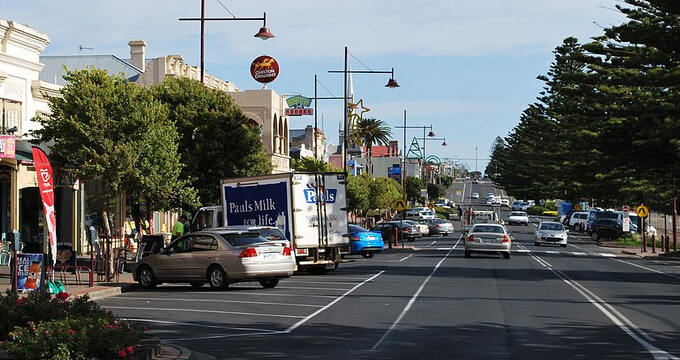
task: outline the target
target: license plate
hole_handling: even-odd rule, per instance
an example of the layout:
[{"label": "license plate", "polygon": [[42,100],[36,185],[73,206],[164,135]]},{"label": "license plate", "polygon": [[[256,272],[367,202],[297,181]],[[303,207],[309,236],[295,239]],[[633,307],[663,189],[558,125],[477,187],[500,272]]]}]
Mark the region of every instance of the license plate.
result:
[{"label": "license plate", "polygon": [[278,258],[278,255],[280,254],[272,253],[265,253],[261,255],[264,260],[272,260]]},{"label": "license plate", "polygon": [[482,243],[495,243],[496,241],[496,239],[492,238],[482,238],[480,239]]}]

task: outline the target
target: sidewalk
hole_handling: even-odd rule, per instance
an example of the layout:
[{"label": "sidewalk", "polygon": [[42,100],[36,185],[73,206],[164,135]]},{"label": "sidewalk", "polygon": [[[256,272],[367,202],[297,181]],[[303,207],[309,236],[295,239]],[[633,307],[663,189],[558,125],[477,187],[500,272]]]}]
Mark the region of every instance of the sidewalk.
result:
[{"label": "sidewalk", "polygon": [[[133,279],[132,274],[128,273],[121,273],[118,278],[118,282],[97,282],[97,277],[95,274],[95,282],[93,287],[89,287],[89,278],[84,273],[82,279],[83,285],[76,285],[74,275],[69,276],[65,285],[65,290],[72,296],[80,297],[86,294],[93,300],[114,296],[123,293],[137,290],[140,286]],[[192,351],[180,346],[172,344],[161,344],[160,353],[153,359],[162,360],[212,360],[217,358],[210,355],[198,352]],[[0,266],[0,291],[3,295],[7,290],[11,290],[10,268],[7,266]],[[0,349],[0,359],[7,359],[5,352]],[[55,278],[59,280],[59,274],[55,272]]]}]

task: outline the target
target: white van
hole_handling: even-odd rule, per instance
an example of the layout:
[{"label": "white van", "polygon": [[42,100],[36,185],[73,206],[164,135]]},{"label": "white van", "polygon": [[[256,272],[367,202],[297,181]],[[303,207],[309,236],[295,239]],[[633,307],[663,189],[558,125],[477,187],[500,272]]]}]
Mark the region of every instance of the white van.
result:
[{"label": "white van", "polygon": [[584,231],[585,229],[588,217],[589,212],[573,212],[568,222],[569,227],[579,232]]}]

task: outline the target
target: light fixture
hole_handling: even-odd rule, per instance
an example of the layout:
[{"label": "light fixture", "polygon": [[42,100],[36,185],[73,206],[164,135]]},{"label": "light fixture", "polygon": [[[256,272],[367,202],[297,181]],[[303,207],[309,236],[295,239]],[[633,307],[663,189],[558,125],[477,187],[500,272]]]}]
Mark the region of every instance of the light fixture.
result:
[{"label": "light fixture", "polygon": [[448,144],[447,145],[446,140],[444,140],[442,144],[442,146],[447,146]]},{"label": "light fixture", "polygon": [[261,38],[259,39],[265,40],[276,37],[270,32],[270,31],[266,24],[266,11],[263,16],[263,27],[261,27],[257,34],[254,35],[254,37]]},{"label": "light fixture", "polygon": [[435,135],[433,131],[430,131],[428,135],[428,137],[435,137]]},{"label": "light fixture", "polygon": [[394,78],[394,69],[393,67],[391,73],[392,75],[390,79],[389,79],[387,84],[384,86],[392,89],[395,88],[400,87],[397,82]]}]

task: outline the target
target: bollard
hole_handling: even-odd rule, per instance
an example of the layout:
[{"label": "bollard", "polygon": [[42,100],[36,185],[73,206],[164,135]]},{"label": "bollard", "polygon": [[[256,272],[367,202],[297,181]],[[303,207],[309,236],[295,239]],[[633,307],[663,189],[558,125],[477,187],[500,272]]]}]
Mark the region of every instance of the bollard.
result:
[{"label": "bollard", "polygon": [[655,234],[652,234],[652,253],[656,253],[656,249]]},{"label": "bollard", "polygon": [[398,234],[399,230],[400,229],[396,228],[394,230],[394,243],[395,247],[398,246]]}]

